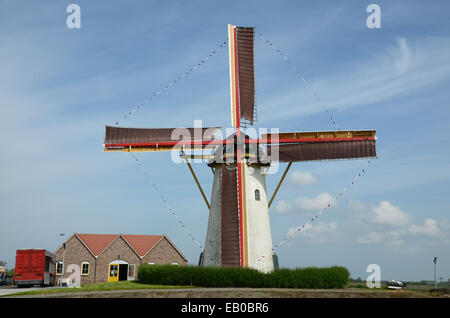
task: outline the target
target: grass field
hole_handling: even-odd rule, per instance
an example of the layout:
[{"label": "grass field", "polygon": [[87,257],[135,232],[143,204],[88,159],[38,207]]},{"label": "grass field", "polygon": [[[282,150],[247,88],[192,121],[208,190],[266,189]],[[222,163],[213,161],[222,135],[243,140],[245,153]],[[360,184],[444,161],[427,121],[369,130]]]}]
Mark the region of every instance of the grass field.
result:
[{"label": "grass field", "polygon": [[348,287],[340,289],[294,289],[272,288],[201,288],[193,286],[176,286],[144,284],[134,281],[123,281],[112,283],[99,283],[84,286],[80,288],[53,288],[20,292],[4,296],[5,297],[49,297],[88,298],[92,297],[97,298],[118,298],[122,297],[131,298],[218,298],[418,298],[441,297],[449,298],[450,294],[446,293],[434,293],[423,286],[415,286],[402,290],[390,290],[383,286],[379,289],[370,289],[362,285],[358,286],[350,282]]},{"label": "grass field", "polygon": [[158,289],[165,289],[194,288],[191,286],[177,286],[159,285],[143,284],[136,281],[122,281],[118,282],[105,282],[87,285],[83,286],[79,288],[71,288],[67,287],[59,288],[57,287],[48,289],[36,290],[27,291],[14,293],[14,296],[37,295],[64,293],[92,292],[95,291],[112,291],[123,290]]}]

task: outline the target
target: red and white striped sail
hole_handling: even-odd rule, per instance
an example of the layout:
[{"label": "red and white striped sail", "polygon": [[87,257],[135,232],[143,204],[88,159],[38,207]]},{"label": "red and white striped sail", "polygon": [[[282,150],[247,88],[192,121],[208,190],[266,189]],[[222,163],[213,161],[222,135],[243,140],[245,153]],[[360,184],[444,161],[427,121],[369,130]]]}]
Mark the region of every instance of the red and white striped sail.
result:
[{"label": "red and white striped sail", "polygon": [[246,120],[252,125],[254,120],[255,98],[254,69],[254,28],[250,27],[239,27],[228,24],[229,51],[230,85],[231,109],[231,122],[233,127],[240,127],[240,120]]}]

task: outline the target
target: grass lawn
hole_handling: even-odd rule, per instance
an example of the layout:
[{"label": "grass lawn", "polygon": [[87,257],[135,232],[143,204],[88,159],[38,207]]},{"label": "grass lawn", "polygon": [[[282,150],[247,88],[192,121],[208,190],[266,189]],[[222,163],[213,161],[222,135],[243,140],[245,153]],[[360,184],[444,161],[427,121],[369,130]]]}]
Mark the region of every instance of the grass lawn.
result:
[{"label": "grass lawn", "polygon": [[[33,290],[15,293],[12,295],[16,296],[23,295],[48,294],[58,293],[75,292],[98,291],[121,290],[149,289],[164,289],[195,288],[192,286],[180,286],[160,285],[144,284],[137,281],[121,281],[119,282],[105,282],[93,284],[86,285],[79,288],[70,288],[66,287],[58,288],[59,287]],[[13,296],[11,295],[5,295],[8,296]]]}]

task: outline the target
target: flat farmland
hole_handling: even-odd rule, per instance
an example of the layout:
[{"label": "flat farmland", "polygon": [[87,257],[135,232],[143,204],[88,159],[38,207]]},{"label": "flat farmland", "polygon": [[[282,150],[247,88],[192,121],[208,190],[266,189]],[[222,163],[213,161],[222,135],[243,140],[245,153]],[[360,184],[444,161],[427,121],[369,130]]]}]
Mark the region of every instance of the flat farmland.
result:
[{"label": "flat farmland", "polygon": [[162,289],[158,288],[154,289],[150,288],[146,289],[108,290],[85,291],[78,289],[71,291],[57,292],[57,290],[47,291],[46,290],[29,292],[10,295],[7,297],[58,298],[450,298],[450,294],[443,292],[438,293],[426,291],[414,290],[361,289],[356,288],[336,289],[290,289],[268,288],[170,288]]}]

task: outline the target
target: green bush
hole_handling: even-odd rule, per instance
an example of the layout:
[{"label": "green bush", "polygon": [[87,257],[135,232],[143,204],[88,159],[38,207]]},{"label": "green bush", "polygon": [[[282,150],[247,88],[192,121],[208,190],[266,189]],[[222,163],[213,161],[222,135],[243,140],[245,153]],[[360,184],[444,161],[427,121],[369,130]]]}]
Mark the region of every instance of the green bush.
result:
[{"label": "green bush", "polygon": [[261,273],[254,269],[246,268],[190,266],[154,265],[144,264],[139,267],[138,274],[138,278],[140,282],[149,284],[168,285],[196,286],[203,287],[228,287],[281,288],[298,288],[325,289],[342,288],[347,285],[349,278],[349,273],[346,268],[338,266],[323,268],[314,268],[314,267],[290,269],[279,269],[267,274]]}]

